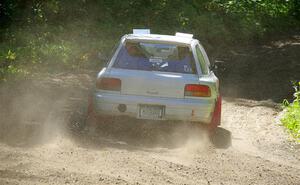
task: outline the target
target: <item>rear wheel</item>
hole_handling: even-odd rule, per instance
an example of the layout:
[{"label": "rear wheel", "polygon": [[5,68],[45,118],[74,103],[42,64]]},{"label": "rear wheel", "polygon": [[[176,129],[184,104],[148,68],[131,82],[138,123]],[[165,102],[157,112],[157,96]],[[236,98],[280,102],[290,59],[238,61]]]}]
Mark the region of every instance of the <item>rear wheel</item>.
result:
[{"label": "rear wheel", "polygon": [[230,131],[220,127],[218,127],[215,131],[213,135],[211,135],[210,139],[213,144],[216,148],[227,148],[231,146],[232,142],[231,133]]},{"label": "rear wheel", "polygon": [[91,95],[88,100],[89,101],[79,105],[78,104],[74,111],[70,114],[68,122],[68,125],[71,130],[81,131],[87,128],[94,127],[95,127],[97,120],[94,112],[92,100]]},{"label": "rear wheel", "polygon": [[69,117],[68,123],[68,127],[72,130],[79,131],[83,130],[86,126],[87,118],[87,110],[86,106],[82,106],[77,108],[73,111]]}]

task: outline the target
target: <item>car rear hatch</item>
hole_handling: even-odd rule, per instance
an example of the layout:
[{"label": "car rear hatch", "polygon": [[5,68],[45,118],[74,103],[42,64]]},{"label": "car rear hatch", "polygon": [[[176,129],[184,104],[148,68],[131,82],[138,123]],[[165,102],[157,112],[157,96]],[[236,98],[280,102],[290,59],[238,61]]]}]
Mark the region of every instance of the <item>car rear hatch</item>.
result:
[{"label": "car rear hatch", "polygon": [[120,69],[112,68],[109,75],[111,77],[120,79],[122,83],[121,88],[121,94],[146,96],[163,97],[180,98],[184,98],[185,88],[186,84],[199,84],[199,77],[194,74],[190,74],[170,73],[154,71],[144,71],[134,70]]}]

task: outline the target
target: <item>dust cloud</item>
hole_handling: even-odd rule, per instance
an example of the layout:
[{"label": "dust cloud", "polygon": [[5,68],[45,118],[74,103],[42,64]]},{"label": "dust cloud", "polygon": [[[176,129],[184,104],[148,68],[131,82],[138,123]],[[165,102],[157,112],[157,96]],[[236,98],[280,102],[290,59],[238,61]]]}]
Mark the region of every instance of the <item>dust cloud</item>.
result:
[{"label": "dust cloud", "polygon": [[[177,127],[173,133],[172,134],[177,147],[172,150],[172,154],[170,159],[168,160],[170,161],[183,164],[192,164],[194,161],[195,156],[202,155],[206,155],[212,152],[213,145],[211,142],[208,132],[204,129],[200,127],[198,126],[200,125],[190,125],[186,123],[182,125]],[[181,136],[177,133],[181,132]]]},{"label": "dust cloud", "polygon": [[[10,145],[20,146],[23,147],[49,143],[59,138],[67,136],[67,122],[68,116],[75,106],[78,106],[78,102],[74,106],[74,102],[70,101],[70,98],[75,97],[78,99],[82,99],[84,90],[79,90],[77,93],[71,85],[69,88],[62,87],[62,82],[57,78],[47,79],[37,79],[6,84],[2,85],[0,89],[0,98],[1,102],[0,113],[1,117],[0,124],[0,141]],[[64,83],[68,83],[68,78]]]},{"label": "dust cloud", "polygon": [[[69,139],[70,134],[67,126],[70,114],[76,109],[84,104],[88,97],[88,90],[92,80],[86,75],[77,75],[75,79],[73,74],[64,74],[66,75],[29,80],[10,84],[2,85],[0,89],[1,106],[0,111],[1,118],[0,125],[0,142],[16,146],[32,146],[52,143],[62,139]],[[100,138],[95,140],[92,136],[86,140],[92,140],[97,145],[107,140],[117,143],[124,143],[131,146],[137,146],[147,148],[180,148],[180,154],[185,155],[205,150],[209,143],[207,133],[196,124],[192,124],[179,122],[169,122],[162,124],[144,120],[140,121],[127,118],[115,118],[112,120],[98,120],[99,124],[97,125],[95,137]],[[71,136],[75,143],[80,139]]]}]

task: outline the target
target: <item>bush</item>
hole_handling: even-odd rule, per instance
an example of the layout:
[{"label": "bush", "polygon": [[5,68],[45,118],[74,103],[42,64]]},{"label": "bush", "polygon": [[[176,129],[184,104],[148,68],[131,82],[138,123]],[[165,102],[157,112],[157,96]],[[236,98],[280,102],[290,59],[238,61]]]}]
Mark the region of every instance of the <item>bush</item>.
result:
[{"label": "bush", "polygon": [[296,138],[297,141],[300,142],[300,82],[299,82],[294,85],[295,92],[294,95],[294,99],[292,103],[290,103],[286,100],[284,100],[283,104],[285,108],[286,113],[285,111],[284,117],[280,120],[283,124],[289,131],[294,138]]},{"label": "bush", "polygon": [[61,70],[71,70],[83,68],[94,68],[103,64],[97,57],[99,53],[109,54],[117,40],[124,34],[132,32],[132,28],[150,28],[153,33],[166,34],[174,34],[175,31],[193,33],[206,47],[209,53],[217,53],[229,47],[243,44],[256,43],[267,34],[290,30],[299,31],[299,0],[291,0],[287,1],[279,0],[206,0],[202,1],[178,0],[100,0],[96,1],[76,0],[71,1],[55,0],[29,0],[25,1],[17,0],[4,0],[0,7],[0,81],[6,78],[7,74],[28,74],[40,72],[40,66],[47,72],[57,72]]}]

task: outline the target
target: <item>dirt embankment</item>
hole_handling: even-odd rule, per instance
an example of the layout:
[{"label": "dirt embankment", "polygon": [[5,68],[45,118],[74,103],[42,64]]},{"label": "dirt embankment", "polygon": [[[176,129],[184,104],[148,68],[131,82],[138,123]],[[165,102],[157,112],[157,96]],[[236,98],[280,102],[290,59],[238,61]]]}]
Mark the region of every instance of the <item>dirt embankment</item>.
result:
[{"label": "dirt embankment", "polygon": [[300,80],[300,35],[284,36],[275,40],[264,41],[266,43],[255,46],[251,45],[242,47],[238,46],[235,48],[227,49],[227,52],[221,51],[219,55],[217,51],[210,52],[218,59],[224,61],[219,70],[218,75],[221,81],[223,95],[228,97],[243,98],[259,100],[270,100],[281,103],[284,98],[292,98],[293,89],[291,81]]}]

